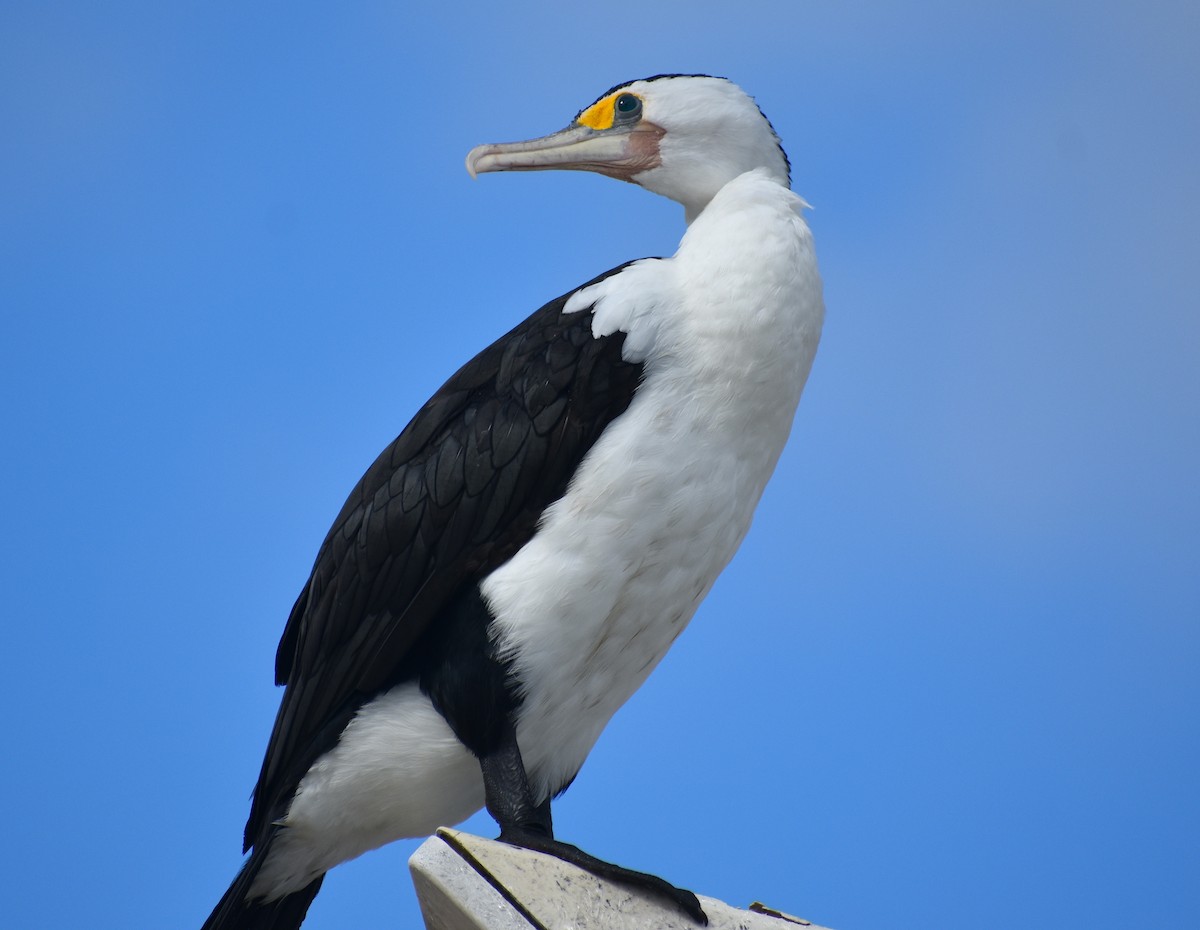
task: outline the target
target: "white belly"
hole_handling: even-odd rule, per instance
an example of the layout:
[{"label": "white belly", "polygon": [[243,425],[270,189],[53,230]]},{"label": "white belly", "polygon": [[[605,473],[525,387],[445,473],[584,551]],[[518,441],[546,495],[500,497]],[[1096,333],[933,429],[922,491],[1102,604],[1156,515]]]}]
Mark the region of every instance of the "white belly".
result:
[{"label": "white belly", "polygon": [[461,822],[483,806],[484,792],[478,761],[456,738],[448,725],[413,681],[399,686],[364,706],[344,731],[337,746],[318,760],[301,782],[285,822],[289,828],[279,835],[252,891],[270,898],[298,890],[335,865],[402,837],[429,835],[439,826]]},{"label": "white belly", "polygon": [[774,429],[755,430],[754,442],[747,444],[744,426],[733,437],[703,397],[675,392],[671,380],[646,381],[634,403],[591,451],[565,497],[550,508],[535,538],[480,586],[495,617],[496,641],[525,688],[517,734],[535,797],[549,797],[571,781],[610,718],[644,681],[682,631],[747,532],[754,509],[785,440],[794,406],[785,403]]}]

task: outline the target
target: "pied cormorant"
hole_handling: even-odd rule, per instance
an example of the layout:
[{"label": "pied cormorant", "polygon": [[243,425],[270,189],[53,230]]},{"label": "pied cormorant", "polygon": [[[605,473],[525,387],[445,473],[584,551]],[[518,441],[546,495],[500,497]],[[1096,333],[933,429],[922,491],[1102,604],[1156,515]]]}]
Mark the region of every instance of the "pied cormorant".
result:
[{"label": "pied cormorant", "polygon": [[466,157],[469,173],[544,169],[584,169],[631,182],[683,204],[689,225],[674,256],[627,262],[545,305],[454,373],[368,469],[336,518],[286,624],[276,657],[275,681],[286,686],[255,791],[244,838],[250,856],[205,925],[206,930],[298,927],[327,870],[393,839],[422,836],[488,807],[504,841],[556,855],[595,873],[664,893],[699,921],[704,917],[695,896],[656,878],[602,862],[553,837],[549,802],[572,782],[605,725],[661,660],[742,541],[784,445],[818,344],[823,318],[822,290],[802,199],[790,190],[790,166],[774,130],[750,96],[726,79],[698,75],[663,75],[616,86],[580,112],[566,129],[534,141],[479,146]]}]

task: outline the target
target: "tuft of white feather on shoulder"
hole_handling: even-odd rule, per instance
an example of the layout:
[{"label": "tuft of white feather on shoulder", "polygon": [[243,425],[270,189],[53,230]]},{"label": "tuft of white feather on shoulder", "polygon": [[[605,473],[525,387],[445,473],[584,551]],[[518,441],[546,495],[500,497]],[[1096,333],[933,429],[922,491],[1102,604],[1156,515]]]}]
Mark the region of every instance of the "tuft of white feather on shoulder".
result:
[{"label": "tuft of white feather on shoulder", "polygon": [[595,338],[610,336],[617,332],[624,332],[626,336],[621,355],[627,362],[643,363],[653,351],[657,343],[661,318],[660,309],[666,301],[675,297],[672,263],[670,259],[648,258],[634,262],[621,271],[572,294],[564,306],[563,313],[573,313],[591,309],[593,317],[591,330]]}]

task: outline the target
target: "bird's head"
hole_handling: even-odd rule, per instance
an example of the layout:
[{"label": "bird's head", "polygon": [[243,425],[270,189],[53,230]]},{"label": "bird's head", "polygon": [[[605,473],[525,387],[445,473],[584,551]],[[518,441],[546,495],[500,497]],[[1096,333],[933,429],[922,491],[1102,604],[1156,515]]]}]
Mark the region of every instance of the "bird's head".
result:
[{"label": "bird's head", "polygon": [[683,204],[690,222],[725,184],[750,169],[765,168],[783,187],[790,184],[790,166],[772,126],[749,95],[728,79],[701,75],[661,75],[616,86],[579,112],[567,129],[531,141],[481,145],[469,152],[466,163],[471,176],[485,172],[563,169],[592,171],[636,184]]}]

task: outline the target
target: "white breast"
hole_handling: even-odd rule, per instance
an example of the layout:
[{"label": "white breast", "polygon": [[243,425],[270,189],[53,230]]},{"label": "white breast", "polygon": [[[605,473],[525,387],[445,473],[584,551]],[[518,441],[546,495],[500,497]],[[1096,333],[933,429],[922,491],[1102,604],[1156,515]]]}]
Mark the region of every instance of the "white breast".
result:
[{"label": "white breast", "polygon": [[627,331],[626,355],[645,363],[645,378],[628,410],[613,423],[585,458],[566,495],[549,509],[537,534],[517,555],[485,580],[481,588],[496,618],[496,640],[526,688],[517,734],[535,795],[547,797],[571,781],[605,724],[661,660],[744,537],[756,505],[783,448],[820,334],[824,308],[810,234],[800,215],[800,199],[756,170],[728,184],[692,225],[673,259],[642,261],[571,299],[568,311],[595,304],[596,333]]}]

